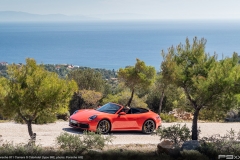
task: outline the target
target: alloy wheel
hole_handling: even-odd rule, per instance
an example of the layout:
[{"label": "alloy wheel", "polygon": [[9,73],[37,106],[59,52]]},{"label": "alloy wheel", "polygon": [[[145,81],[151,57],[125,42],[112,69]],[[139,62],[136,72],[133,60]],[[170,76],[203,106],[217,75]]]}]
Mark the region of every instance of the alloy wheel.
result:
[{"label": "alloy wheel", "polygon": [[110,130],[110,126],[111,128],[110,122],[107,120],[103,120],[101,121],[100,121],[97,128],[99,132],[104,134],[109,132]]},{"label": "alloy wheel", "polygon": [[145,121],[142,129],[144,133],[148,134],[152,133],[155,129],[155,124],[153,120],[148,120],[146,121]]}]

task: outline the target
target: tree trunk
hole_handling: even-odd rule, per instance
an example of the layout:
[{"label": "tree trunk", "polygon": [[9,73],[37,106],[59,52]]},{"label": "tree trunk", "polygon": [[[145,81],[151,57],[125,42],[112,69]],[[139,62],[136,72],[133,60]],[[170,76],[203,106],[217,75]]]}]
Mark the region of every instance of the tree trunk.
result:
[{"label": "tree trunk", "polygon": [[129,106],[129,108],[132,101],[134,94],[134,90],[133,88],[131,95],[131,96],[128,102],[125,106]]},{"label": "tree trunk", "polygon": [[28,127],[28,132],[31,139],[33,135],[32,127],[32,123],[33,119],[32,121],[33,117],[35,120],[36,116],[36,113],[32,118],[32,119],[27,120],[22,114],[20,111],[19,109],[18,114],[23,120],[24,120]]},{"label": "tree trunk", "polygon": [[198,140],[198,124],[197,126],[198,117],[200,109],[196,108],[195,107],[194,115],[193,115],[192,130],[192,140]]},{"label": "tree trunk", "polygon": [[163,88],[161,95],[160,101],[159,108],[158,112],[160,116],[160,114],[162,109],[162,105],[164,97],[164,90]]},{"label": "tree trunk", "polygon": [[28,128],[28,132],[30,137],[32,138],[33,136],[32,126],[32,122],[33,121],[30,120],[26,121]]}]

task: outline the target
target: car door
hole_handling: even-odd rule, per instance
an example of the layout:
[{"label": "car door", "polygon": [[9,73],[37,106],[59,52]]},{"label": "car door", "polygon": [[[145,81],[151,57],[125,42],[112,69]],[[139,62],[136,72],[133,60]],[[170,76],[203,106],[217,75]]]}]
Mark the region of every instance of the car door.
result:
[{"label": "car door", "polygon": [[140,118],[139,114],[126,114],[126,116],[128,123],[127,121],[128,125],[128,129],[132,129],[130,130],[134,129],[132,130],[136,129],[139,129],[138,124],[139,123],[137,123],[139,118]]},{"label": "car door", "polygon": [[125,115],[115,114],[117,115],[113,118],[112,127],[113,130],[131,130],[138,129],[138,126],[137,121],[139,117],[139,115],[135,114],[123,114]]},{"label": "car door", "polygon": [[112,130],[121,130],[128,129],[129,127],[128,119],[126,115],[125,113],[125,115],[115,114],[115,117],[113,118],[112,125]]}]

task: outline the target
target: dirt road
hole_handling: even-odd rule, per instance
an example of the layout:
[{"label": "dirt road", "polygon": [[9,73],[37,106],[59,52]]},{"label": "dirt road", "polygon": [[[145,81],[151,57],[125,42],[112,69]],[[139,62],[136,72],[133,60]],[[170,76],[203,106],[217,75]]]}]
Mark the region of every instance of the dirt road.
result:
[{"label": "dirt road", "polygon": [[[72,129],[72,128],[68,126],[68,122],[64,121],[58,121],[55,123],[40,125],[33,125],[33,130],[37,135],[36,144],[39,144],[43,146],[54,146],[56,137],[61,133],[66,132],[76,134],[82,134],[82,132],[76,129]],[[21,143],[28,143],[29,137],[26,124],[17,124],[13,122],[7,122],[5,123],[0,123],[0,132],[1,138],[5,141],[11,142],[11,140],[14,144]],[[139,132],[112,132],[111,134],[115,137],[112,144],[129,144],[133,143],[142,144],[156,144],[160,141],[158,136],[146,135]],[[236,131],[240,131],[240,123],[197,123],[200,127],[201,131],[200,137],[209,136],[213,134],[219,134],[223,135],[227,133],[227,130],[233,129]],[[177,123],[163,123],[163,127],[167,127]],[[191,129],[191,123],[186,123],[187,126]],[[185,124],[185,123],[181,123],[181,125]]]}]

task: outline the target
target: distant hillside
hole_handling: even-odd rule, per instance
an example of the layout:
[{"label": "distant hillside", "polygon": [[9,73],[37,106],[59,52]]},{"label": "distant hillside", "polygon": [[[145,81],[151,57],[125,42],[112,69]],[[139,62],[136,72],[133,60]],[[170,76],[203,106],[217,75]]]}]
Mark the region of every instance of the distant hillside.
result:
[{"label": "distant hillside", "polygon": [[34,22],[43,21],[48,22],[73,21],[81,21],[98,20],[95,18],[83,16],[70,16],[59,14],[50,14],[46,15],[32,14],[24,12],[5,11],[0,11],[0,22]]}]

